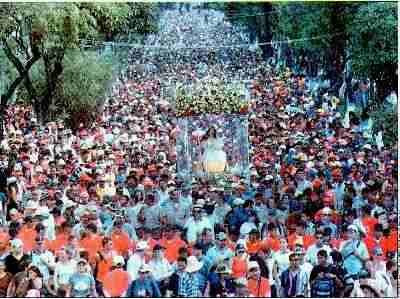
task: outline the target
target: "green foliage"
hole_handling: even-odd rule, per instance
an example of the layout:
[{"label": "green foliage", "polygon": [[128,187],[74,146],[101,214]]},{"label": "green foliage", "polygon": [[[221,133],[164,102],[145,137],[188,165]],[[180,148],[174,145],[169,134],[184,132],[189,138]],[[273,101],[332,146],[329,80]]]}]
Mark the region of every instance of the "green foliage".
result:
[{"label": "green foliage", "polygon": [[[329,5],[318,3],[298,3],[294,4],[278,3],[274,5],[274,12],[271,16],[273,23],[274,32],[277,39],[287,38],[290,39],[299,39],[317,36],[329,33],[331,31],[329,19],[332,12]],[[316,40],[302,41],[290,44],[290,46],[296,49],[326,49],[329,45],[329,39],[314,39]]]},{"label": "green foliage", "polygon": [[370,116],[374,123],[373,127],[374,131],[378,131],[379,129],[383,129],[384,134],[383,135],[383,140],[386,145],[390,144],[391,145],[396,143],[398,139],[398,132],[397,128],[398,120],[397,109],[397,105],[393,107],[389,107],[382,104],[379,108],[371,112]]},{"label": "green foliage", "polygon": [[69,116],[73,120],[75,115],[84,112],[92,114],[97,112],[97,107],[108,93],[108,89],[112,78],[112,67],[111,63],[94,53],[90,53],[78,50],[74,51],[69,51],[66,55],[64,61],[64,69],[62,77],[57,87],[56,94],[57,100],[55,106],[57,112],[63,112]]},{"label": "green foliage", "polygon": [[360,7],[358,11],[354,16],[354,21],[352,27],[348,28],[351,43],[349,44],[352,54],[354,71],[361,76],[367,77],[374,75],[372,66],[377,65],[381,65],[397,63],[397,3],[391,3],[379,2],[377,3],[369,3]]},{"label": "green foliage", "polygon": [[349,46],[352,56],[352,63],[355,74],[359,77],[367,77],[373,80],[377,83],[377,100],[381,102],[392,90],[397,90],[397,47],[398,43],[397,30],[397,4],[390,2],[376,2],[361,6],[353,16],[354,20],[352,26],[348,28],[349,42]]},{"label": "green foliage", "polygon": [[102,3],[92,2],[85,2],[79,4],[80,9],[87,11],[88,14],[95,19],[97,31],[101,34],[102,39],[111,40],[115,39],[116,36],[127,36],[131,31],[142,33],[152,32],[156,30],[155,23],[156,23],[152,15],[155,9],[155,5],[151,3],[116,3],[106,2]]},{"label": "green foliage", "polygon": [[88,114],[94,111],[99,99],[105,96],[115,70],[111,67],[114,61],[109,57],[99,57],[92,51],[85,53],[79,50],[84,41],[91,40],[98,42],[114,40],[118,37],[133,33],[142,33],[155,30],[153,14],[156,10],[152,3],[78,3],[70,2],[68,3],[5,3],[0,6],[0,40],[4,50],[0,55],[1,71],[9,80],[7,84],[9,90],[2,90],[2,104],[0,108],[6,105],[14,90],[18,89],[19,98],[32,104],[39,118],[45,120],[53,118],[59,113],[64,113],[73,116],[80,112]]}]

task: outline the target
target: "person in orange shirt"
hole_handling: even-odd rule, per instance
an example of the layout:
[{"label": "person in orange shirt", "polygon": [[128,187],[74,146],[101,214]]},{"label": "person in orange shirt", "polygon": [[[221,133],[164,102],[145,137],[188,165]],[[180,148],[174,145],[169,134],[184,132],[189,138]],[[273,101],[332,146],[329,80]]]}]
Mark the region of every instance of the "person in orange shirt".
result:
[{"label": "person in orange shirt", "polygon": [[311,245],[315,242],[315,238],[314,237],[310,235],[306,235],[304,231],[305,229],[305,223],[302,221],[298,221],[296,224],[296,228],[295,232],[289,235],[288,238],[288,244],[291,249],[294,250],[294,249],[296,242],[301,242],[306,250]]},{"label": "person in orange shirt", "polygon": [[37,232],[35,229],[35,227],[31,216],[27,216],[26,218],[25,216],[25,223],[22,227],[17,236],[18,239],[22,240],[24,245],[23,248],[24,252],[30,252],[34,248],[36,243],[35,240],[37,236]]},{"label": "person in orange shirt", "polygon": [[179,249],[182,247],[186,247],[186,242],[182,240],[179,236],[178,237],[175,230],[176,229],[171,226],[167,226],[165,230],[164,236],[160,241],[160,245],[165,248],[164,253],[165,258],[169,261],[168,262],[172,264],[177,261],[177,259],[179,256]]},{"label": "person in orange shirt", "polygon": [[266,239],[264,243],[265,246],[272,249],[275,253],[276,252],[280,250],[280,241],[277,237],[277,228],[274,223],[269,223],[267,227],[268,227],[268,229]]},{"label": "person in orange shirt", "polygon": [[260,268],[259,264],[255,261],[252,261],[248,263],[248,282],[247,286],[250,293],[253,297],[271,297],[271,289],[269,281],[265,278],[261,276]]},{"label": "person in orange shirt", "polygon": [[364,242],[368,249],[369,253],[372,257],[376,248],[379,247],[382,251],[385,256],[387,252],[387,248],[384,248],[384,244],[383,228],[382,224],[377,223],[379,224],[375,224],[374,228],[373,233],[369,233],[364,239]]},{"label": "person in orange shirt", "polygon": [[246,243],[247,252],[251,255],[252,254],[256,254],[261,248],[262,243],[260,239],[259,233],[257,229],[254,229],[249,232],[249,237],[247,242]]},{"label": "person in orange shirt", "polygon": [[125,297],[126,292],[131,282],[131,278],[128,272],[123,269],[125,262],[124,258],[121,256],[114,256],[112,261],[113,269],[110,273],[108,273],[104,280],[103,287],[103,292],[105,297]]},{"label": "person in orange shirt", "polygon": [[151,236],[149,240],[147,241],[148,243],[149,250],[151,250],[152,251],[155,245],[160,245],[161,237],[161,228],[159,227],[154,227],[151,231]]},{"label": "person in orange shirt", "polygon": [[388,233],[388,235],[386,236],[384,231],[384,239],[382,243],[383,248],[387,249],[386,250],[386,252],[396,252],[398,248],[398,231],[396,227],[392,227]]},{"label": "person in orange shirt", "polygon": [[102,239],[97,233],[97,226],[91,223],[87,225],[87,231],[85,232],[83,237],[79,243],[80,248],[81,248],[88,252],[89,256],[89,260],[90,264],[94,264],[96,259],[96,254],[101,250],[102,246]]},{"label": "person in orange shirt", "polygon": [[57,252],[66,246],[71,235],[71,226],[66,222],[64,222],[61,226],[57,228],[56,235],[56,239],[50,242],[49,247],[53,252]]},{"label": "person in orange shirt", "polygon": [[0,259],[5,259],[5,257],[9,254],[8,249],[9,239],[9,235],[6,233],[1,232],[0,235]]},{"label": "person in orange shirt", "polygon": [[128,234],[122,230],[122,226],[123,224],[121,220],[117,220],[114,224],[113,233],[112,231],[111,237],[113,248],[118,254],[127,257],[130,249],[134,248],[134,244],[131,240]]},{"label": "person in orange shirt", "polygon": [[105,278],[110,271],[112,266],[112,261],[113,257],[118,256],[117,252],[113,249],[113,244],[111,238],[107,237],[104,237],[103,242],[102,240],[103,249],[97,253],[96,259],[97,265],[97,276],[96,278],[98,282],[102,285],[103,285]]},{"label": "person in orange shirt", "polygon": [[244,246],[242,244],[238,244],[235,251],[235,255],[232,260],[232,274],[233,278],[237,279],[238,278],[245,278],[248,270],[248,261],[247,263],[248,256],[246,253]]}]

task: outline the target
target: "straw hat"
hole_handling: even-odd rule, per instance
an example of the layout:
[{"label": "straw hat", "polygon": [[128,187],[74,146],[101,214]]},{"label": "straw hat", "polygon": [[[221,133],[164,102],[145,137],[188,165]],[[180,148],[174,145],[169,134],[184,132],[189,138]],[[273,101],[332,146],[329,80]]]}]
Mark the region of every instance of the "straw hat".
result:
[{"label": "straw hat", "polygon": [[142,273],[147,273],[151,272],[151,268],[146,264],[144,264],[139,268],[139,272]]},{"label": "straw hat", "polygon": [[147,242],[143,241],[142,241],[138,242],[138,243],[136,247],[136,250],[145,250],[149,247],[148,246]]},{"label": "straw hat", "polygon": [[203,263],[198,261],[198,259],[194,256],[190,256],[187,260],[187,264],[186,271],[190,273],[192,273],[198,271],[203,267]]},{"label": "straw hat", "polygon": [[231,274],[231,272],[225,264],[222,264],[218,265],[216,269],[216,273],[221,274],[229,274],[227,275]]},{"label": "straw hat", "polygon": [[256,268],[260,269],[258,268],[260,268],[259,264],[255,261],[250,261],[248,264],[248,269],[250,270]]}]

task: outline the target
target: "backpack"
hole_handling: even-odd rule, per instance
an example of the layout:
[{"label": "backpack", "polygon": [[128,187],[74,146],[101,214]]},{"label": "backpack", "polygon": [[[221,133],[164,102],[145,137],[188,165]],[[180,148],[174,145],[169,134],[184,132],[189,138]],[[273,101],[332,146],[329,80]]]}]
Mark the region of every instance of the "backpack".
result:
[{"label": "backpack", "polygon": [[335,282],[333,279],[327,278],[318,279],[317,278],[312,286],[311,293],[312,297],[331,297],[334,295],[335,289]]}]

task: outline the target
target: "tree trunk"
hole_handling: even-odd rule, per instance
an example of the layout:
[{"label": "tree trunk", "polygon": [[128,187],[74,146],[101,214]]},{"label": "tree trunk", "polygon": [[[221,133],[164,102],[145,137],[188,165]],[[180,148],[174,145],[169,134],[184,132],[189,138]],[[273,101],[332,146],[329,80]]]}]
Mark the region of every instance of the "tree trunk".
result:
[{"label": "tree trunk", "polygon": [[[342,76],[344,68],[345,62],[345,55],[346,37],[342,35],[332,36],[331,44],[335,46],[328,52],[328,69],[328,77],[331,81],[331,85],[337,92],[342,84]],[[335,28],[335,31],[345,33],[346,31],[346,26],[344,17],[346,10],[346,5],[339,3],[331,3],[332,7],[331,8],[330,20],[333,28]]]},{"label": "tree trunk", "polygon": [[272,4],[267,2],[262,4],[262,11],[264,15],[260,17],[263,20],[260,25],[260,42],[263,43],[267,43],[266,45],[262,45],[260,46],[263,52],[263,58],[266,59],[273,56],[273,49],[271,44],[270,43],[272,40],[273,35],[271,25],[272,27],[271,18],[271,13],[273,9]]},{"label": "tree trunk", "polygon": [[64,57],[65,51],[64,49],[57,49],[54,58],[54,62],[52,61],[53,59],[46,55],[43,57],[44,59],[46,78],[46,82],[47,88],[45,94],[41,97],[40,101],[40,105],[36,106],[39,108],[39,114],[42,122],[46,122],[49,118],[49,114],[51,102],[54,96],[58,81],[60,75],[62,74],[63,70],[62,62]]}]

